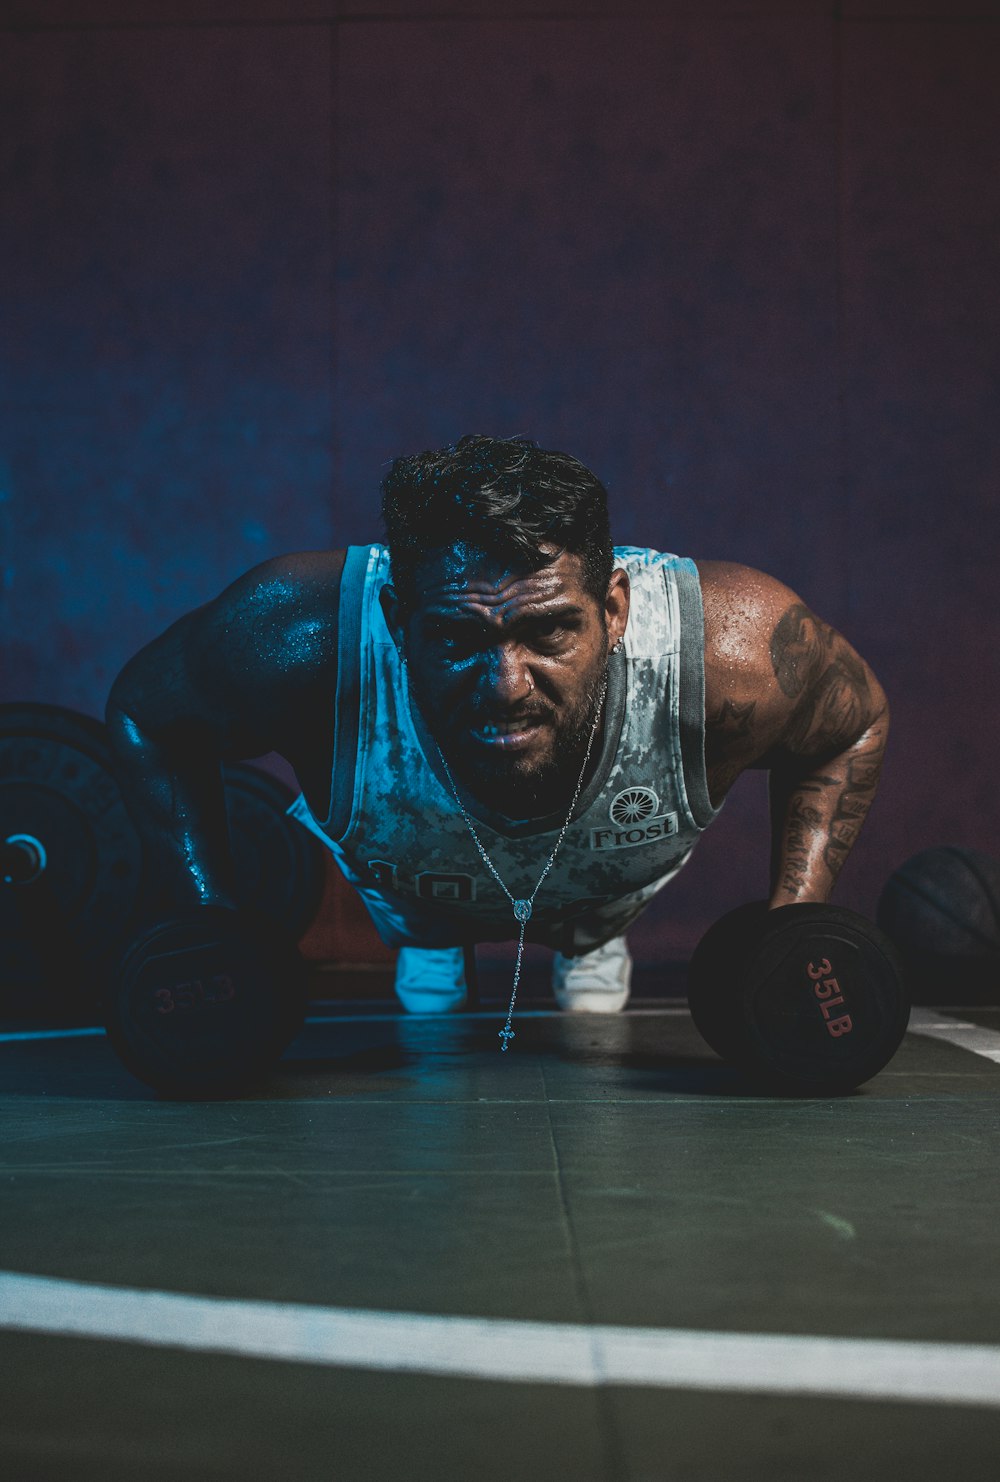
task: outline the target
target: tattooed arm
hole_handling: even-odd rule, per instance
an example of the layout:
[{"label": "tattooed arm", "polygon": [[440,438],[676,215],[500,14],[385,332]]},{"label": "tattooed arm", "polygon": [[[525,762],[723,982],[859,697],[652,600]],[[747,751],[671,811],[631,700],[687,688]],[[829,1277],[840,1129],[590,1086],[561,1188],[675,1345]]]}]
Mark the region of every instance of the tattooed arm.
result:
[{"label": "tattooed arm", "polygon": [[739,774],[750,767],[768,769],[772,833],[769,895],[772,908],[796,901],[826,901],[865,818],[877,786],[889,725],[888,699],[870,668],[841,635],[812,613],[790,589],[760,572],[728,562],[698,562],[705,610],[706,644],[706,759],[713,802],[718,803]]}]

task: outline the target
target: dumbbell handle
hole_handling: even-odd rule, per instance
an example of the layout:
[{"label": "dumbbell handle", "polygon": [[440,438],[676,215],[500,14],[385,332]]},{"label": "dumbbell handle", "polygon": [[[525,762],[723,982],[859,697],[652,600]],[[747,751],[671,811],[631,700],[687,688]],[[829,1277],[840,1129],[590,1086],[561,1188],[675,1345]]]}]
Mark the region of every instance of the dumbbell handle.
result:
[{"label": "dumbbell handle", "polygon": [[0,845],[0,881],[4,885],[20,886],[33,883],[43,874],[47,863],[47,854],[41,842],[33,836],[25,834],[9,835]]}]

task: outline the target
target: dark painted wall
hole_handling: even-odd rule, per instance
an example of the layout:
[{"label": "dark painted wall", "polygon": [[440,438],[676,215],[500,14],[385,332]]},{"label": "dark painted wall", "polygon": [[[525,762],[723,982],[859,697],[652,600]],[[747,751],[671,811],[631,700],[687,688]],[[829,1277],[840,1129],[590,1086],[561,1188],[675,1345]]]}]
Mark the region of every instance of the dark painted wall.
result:
[{"label": "dark painted wall", "polygon": [[[611,488],[618,539],[755,564],[781,577],[848,635],[879,672],[894,704],[895,728],[883,789],[838,894],[869,911],[889,869],[920,846],[957,841],[998,854],[997,738],[998,329],[1000,9],[938,0],[749,0],[657,5],[451,0],[428,17],[406,0],[347,8],[306,0],[8,0],[0,43],[0,137],[3,328],[0,445],[4,697],[48,698],[98,713],[114,672],[137,646],[265,554],[376,535],[377,483],[388,458],[474,431],[527,434],[582,456]],[[711,917],[764,887],[767,853],[763,777],[744,777],[690,866],[633,934],[639,955],[684,953]]]}]

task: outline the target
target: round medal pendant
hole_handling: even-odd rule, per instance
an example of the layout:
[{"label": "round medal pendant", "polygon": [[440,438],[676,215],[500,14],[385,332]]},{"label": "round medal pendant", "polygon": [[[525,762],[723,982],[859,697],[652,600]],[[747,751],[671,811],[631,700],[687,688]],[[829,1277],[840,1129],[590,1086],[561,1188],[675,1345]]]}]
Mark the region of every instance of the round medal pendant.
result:
[{"label": "round medal pendant", "polygon": [[515,918],[518,922],[523,924],[530,919],[532,912],[532,902],[528,899],[520,899],[513,902],[513,910]]}]

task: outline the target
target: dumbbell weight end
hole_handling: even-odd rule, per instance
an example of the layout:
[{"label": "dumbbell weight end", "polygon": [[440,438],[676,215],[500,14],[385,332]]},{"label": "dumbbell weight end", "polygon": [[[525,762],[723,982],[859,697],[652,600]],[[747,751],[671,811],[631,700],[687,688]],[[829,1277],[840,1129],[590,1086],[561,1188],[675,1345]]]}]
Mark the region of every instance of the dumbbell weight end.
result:
[{"label": "dumbbell weight end", "polygon": [[799,1095],[842,1094],[865,1082],[885,1066],[901,1042],[909,1017],[909,996],[901,963],[889,939],[872,923],[853,911],[831,905],[800,903],[769,910],[766,902],[756,902],[729,913],[712,927],[695,950],[689,969],[689,1005],[696,1027],[721,1057],[741,1067],[755,1082],[772,1090]]},{"label": "dumbbell weight end", "polygon": [[280,1057],[302,1024],[305,1010],[304,966],[294,947],[274,925],[224,907],[200,907],[149,926],[126,950],[105,1002],[105,1019],[111,1044],[129,1071],[159,1092],[176,1097],[222,1097],[237,1094],[259,1083]]}]

